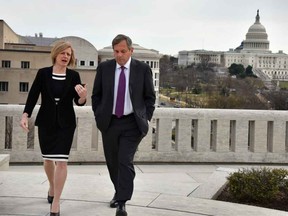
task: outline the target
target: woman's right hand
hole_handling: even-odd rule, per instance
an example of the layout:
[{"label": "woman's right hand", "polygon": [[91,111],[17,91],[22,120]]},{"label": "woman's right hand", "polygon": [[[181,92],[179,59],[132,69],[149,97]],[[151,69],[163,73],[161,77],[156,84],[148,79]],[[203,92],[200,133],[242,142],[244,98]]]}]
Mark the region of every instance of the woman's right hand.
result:
[{"label": "woman's right hand", "polygon": [[28,133],[29,132],[28,125],[28,114],[27,113],[23,113],[22,116],[20,123],[20,125],[24,130],[24,131]]}]

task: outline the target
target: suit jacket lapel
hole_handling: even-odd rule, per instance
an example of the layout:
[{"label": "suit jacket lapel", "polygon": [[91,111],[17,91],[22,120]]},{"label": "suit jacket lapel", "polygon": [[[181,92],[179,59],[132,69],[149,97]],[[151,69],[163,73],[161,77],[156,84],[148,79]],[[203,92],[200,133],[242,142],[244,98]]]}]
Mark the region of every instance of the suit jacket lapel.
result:
[{"label": "suit jacket lapel", "polygon": [[135,85],[134,86],[134,82],[136,79],[136,74],[137,76],[136,70],[137,72],[136,67],[136,63],[133,59],[132,57],[131,61],[130,66],[129,84],[129,92],[131,97],[132,95],[132,91]]},{"label": "suit jacket lapel", "polygon": [[72,75],[69,71],[67,67],[66,72],[66,74],[65,85],[63,93],[62,98],[65,97],[65,96],[69,90],[69,86],[71,85],[72,81]]},{"label": "suit jacket lapel", "polygon": [[114,95],[114,89],[115,85],[114,87],[115,79],[116,63],[115,59],[114,62],[113,60],[109,66],[108,70],[103,73],[107,73],[107,76],[109,80],[108,79],[108,83],[110,84],[109,90],[110,89],[112,97],[113,99]]},{"label": "suit jacket lapel", "polygon": [[46,77],[45,82],[46,80],[46,85],[47,91],[50,97],[54,100],[52,89],[52,84],[53,86],[52,81],[52,75],[53,67],[49,67],[47,73],[46,72]]}]

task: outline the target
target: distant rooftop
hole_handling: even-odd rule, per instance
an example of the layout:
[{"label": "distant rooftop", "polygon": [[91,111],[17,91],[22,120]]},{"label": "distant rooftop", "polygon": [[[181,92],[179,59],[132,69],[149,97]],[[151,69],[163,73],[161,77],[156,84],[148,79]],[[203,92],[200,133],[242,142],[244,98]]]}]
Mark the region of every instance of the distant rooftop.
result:
[{"label": "distant rooftop", "polygon": [[56,40],[60,38],[54,37],[56,38],[43,37],[43,34],[41,33],[38,34],[40,35],[35,34],[35,36],[22,36],[25,40],[26,42],[30,44],[34,44],[38,46],[49,46]]}]

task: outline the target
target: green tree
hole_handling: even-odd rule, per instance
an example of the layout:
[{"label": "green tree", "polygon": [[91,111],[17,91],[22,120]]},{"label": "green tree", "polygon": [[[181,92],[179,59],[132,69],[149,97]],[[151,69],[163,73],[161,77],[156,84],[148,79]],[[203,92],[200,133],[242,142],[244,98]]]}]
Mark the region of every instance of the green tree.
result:
[{"label": "green tree", "polygon": [[253,76],[252,66],[249,65],[249,67],[248,65],[245,71],[245,74],[248,76]]},{"label": "green tree", "polygon": [[[243,65],[241,64],[237,64],[233,63],[228,69],[230,75],[236,75],[238,77],[240,74],[244,74],[245,73],[245,69]],[[242,76],[244,75],[240,75]]]}]

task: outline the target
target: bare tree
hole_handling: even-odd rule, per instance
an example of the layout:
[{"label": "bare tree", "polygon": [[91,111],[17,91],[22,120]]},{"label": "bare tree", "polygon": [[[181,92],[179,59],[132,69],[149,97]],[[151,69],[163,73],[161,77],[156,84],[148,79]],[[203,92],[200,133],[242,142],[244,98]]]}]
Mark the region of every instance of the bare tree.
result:
[{"label": "bare tree", "polygon": [[263,93],[262,93],[269,103],[272,109],[279,110],[287,110],[288,108],[288,91],[282,90],[278,91],[267,91]]}]

